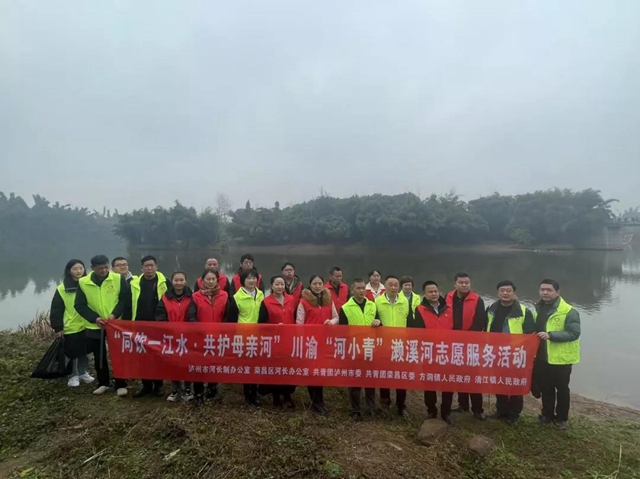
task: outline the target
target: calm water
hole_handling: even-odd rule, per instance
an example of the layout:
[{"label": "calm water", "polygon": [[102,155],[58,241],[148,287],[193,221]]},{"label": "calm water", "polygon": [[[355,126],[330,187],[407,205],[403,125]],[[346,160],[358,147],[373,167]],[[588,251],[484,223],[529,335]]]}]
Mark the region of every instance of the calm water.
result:
[{"label": "calm water", "polygon": [[[583,354],[581,364],[574,368],[572,379],[573,391],[594,399],[604,400],[621,405],[640,408],[640,384],[637,380],[637,370],[640,365],[640,350],[637,339],[640,335],[640,320],[636,301],[640,296],[640,253],[632,251],[618,252],[470,252],[461,249],[423,252],[367,251],[360,255],[346,254],[292,255],[282,254],[256,254],[256,265],[266,278],[278,272],[284,260],[295,262],[298,274],[306,282],[311,273],[325,274],[331,266],[338,265],[344,270],[346,280],[363,275],[371,268],[380,269],[383,274],[412,275],[418,285],[427,279],[436,280],[444,290],[449,289],[455,271],[466,271],[471,275],[473,288],[487,300],[495,300],[495,284],[501,279],[510,279],[516,282],[520,299],[527,303],[537,300],[538,282],[546,276],[560,281],[564,298],[581,312]],[[67,257],[42,260],[23,260],[16,258],[0,260],[0,329],[13,328],[30,320],[38,310],[47,310]],[[188,272],[190,284],[201,273],[205,257],[155,252],[159,259],[159,269],[167,274],[178,267]],[[232,272],[240,254],[235,252],[220,257],[223,272]],[[100,251],[114,255],[117,251]],[[135,274],[136,265],[132,264],[132,269]]]}]

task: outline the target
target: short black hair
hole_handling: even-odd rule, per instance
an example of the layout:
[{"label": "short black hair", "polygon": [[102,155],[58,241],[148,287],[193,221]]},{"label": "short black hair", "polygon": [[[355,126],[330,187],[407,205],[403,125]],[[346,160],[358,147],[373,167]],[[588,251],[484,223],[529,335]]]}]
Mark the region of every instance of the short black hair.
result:
[{"label": "short black hair", "polygon": [[404,276],[400,278],[399,283],[400,281],[400,286],[402,286],[407,283],[411,283],[412,287],[414,284],[414,282],[412,277],[410,276]]},{"label": "short black hair", "polygon": [[380,271],[376,269],[372,269],[374,270],[371,270],[368,274],[369,279],[373,274],[377,272],[380,276],[382,276]]},{"label": "short black hair", "polygon": [[433,285],[439,288],[438,284],[434,281],[430,280],[428,280],[424,282],[422,286],[423,293],[427,286],[432,285]]},{"label": "short black hair", "polygon": [[502,287],[510,286],[512,287],[514,292],[518,289],[517,288],[514,282],[510,280],[503,280],[498,283],[496,287],[496,290],[498,290]]},{"label": "short black hair", "polygon": [[96,255],[91,258],[90,260],[91,266],[92,268],[96,266],[107,264],[108,265],[109,264],[109,260],[107,256],[100,254],[101,255]]},{"label": "short black hair", "polygon": [[274,281],[277,279],[282,279],[283,281],[285,280],[283,276],[281,275],[275,275],[270,278],[270,284],[273,285]]},{"label": "short black hair", "polygon": [[260,277],[256,268],[252,268],[252,269],[247,270],[240,273],[240,282],[243,287],[245,284],[246,279],[251,276],[255,277],[257,279]]},{"label": "short black hair", "polygon": [[334,266],[330,269],[329,274],[332,275],[333,275],[334,272],[342,272],[342,270],[341,268],[337,266]]},{"label": "short black hair", "polygon": [[201,276],[201,279],[204,280],[205,276],[210,273],[213,273],[216,277],[217,281],[219,278],[219,272],[215,271],[214,270],[210,268],[206,268],[203,272]]},{"label": "short black hair", "polygon": [[317,278],[321,279],[321,280],[323,283],[323,285],[325,281],[323,277],[317,274],[314,274],[310,276],[309,283],[309,288],[311,287],[311,283]]},{"label": "short black hair", "polygon": [[114,267],[116,262],[119,261],[123,260],[128,262],[127,258],[126,258],[122,256],[117,256],[111,260],[111,266]]},{"label": "short black hair", "polygon": [[463,272],[458,272],[454,277],[454,282],[455,282],[460,278],[470,278],[470,277],[467,273]]},{"label": "short black hair", "polygon": [[249,260],[255,263],[255,260],[253,255],[251,254],[245,253],[247,254],[243,254],[240,258],[240,263],[242,264],[245,260]]},{"label": "short black hair", "polygon": [[544,284],[548,284],[552,286],[556,292],[557,291],[560,290],[560,286],[558,282],[552,279],[543,279],[540,284],[540,285]]},{"label": "short black hair", "polygon": [[364,279],[360,278],[356,278],[354,279],[353,279],[351,284],[352,288],[355,284],[361,283],[366,284],[366,281]]},{"label": "short black hair", "polygon": [[173,280],[176,275],[180,274],[184,275],[186,281],[188,279],[187,276],[186,272],[185,272],[181,270],[176,270],[171,274],[171,278],[169,279]]},{"label": "short black hair", "polygon": [[154,256],[150,255],[145,255],[141,260],[141,265],[145,265],[143,264],[148,261],[153,261],[157,266],[157,260]]},{"label": "short black hair", "polygon": [[384,280],[385,282],[390,279],[394,279],[398,280],[398,277],[394,275],[387,275]]},{"label": "short black hair", "polygon": [[295,265],[293,263],[289,262],[286,262],[282,265],[281,270],[282,272],[287,266],[291,266],[295,271]]}]

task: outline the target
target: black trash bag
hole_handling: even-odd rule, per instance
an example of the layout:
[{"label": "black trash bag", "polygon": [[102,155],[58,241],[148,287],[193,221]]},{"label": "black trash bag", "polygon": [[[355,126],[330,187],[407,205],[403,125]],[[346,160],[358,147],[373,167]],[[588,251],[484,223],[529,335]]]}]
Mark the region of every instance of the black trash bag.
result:
[{"label": "black trash bag", "polygon": [[56,338],[39,363],[32,373],[30,378],[51,379],[66,377],[66,357],[64,351],[64,340],[61,338]]}]

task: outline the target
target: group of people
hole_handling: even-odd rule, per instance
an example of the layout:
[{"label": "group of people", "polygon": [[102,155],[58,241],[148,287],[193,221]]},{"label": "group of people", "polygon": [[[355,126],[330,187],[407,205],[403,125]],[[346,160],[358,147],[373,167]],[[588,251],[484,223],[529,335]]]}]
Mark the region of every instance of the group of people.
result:
[{"label": "group of people", "polygon": [[[580,315],[561,297],[559,284],[553,279],[542,279],[539,289],[540,298],[533,313],[517,300],[515,283],[508,280],[497,283],[498,300],[487,308],[482,298],[472,290],[470,276],[465,273],[455,274],[453,290],[443,295],[436,281],[425,281],[417,295],[412,277],[385,276],[375,269],[368,274],[368,281],[358,277],[348,285],[344,283],[341,267],[331,267],[327,281],[317,273],[311,276],[306,287],[301,282],[292,263],[284,263],[280,273],[270,278],[270,294],[265,297],[265,279],[257,272],[252,254],[243,254],[235,275],[228,277],[220,271],[218,260],[207,259],[203,272],[190,289],[186,272],[174,271],[168,279],[158,270],[156,258],[147,255],[141,259],[141,275],[132,275],[126,257],[116,257],[110,262],[104,254],[91,257],[91,273],[87,275],[82,261],[72,258],[65,267],[63,281],[56,290],[51,307],[51,326],[64,341],[65,352],[72,365],[68,386],[73,387],[96,380],[88,373],[88,355],[93,354],[98,385],[94,395],[106,394],[111,384],[103,326],[106,321],[120,320],[186,322],[213,322],[344,325],[370,327],[399,327],[487,332],[507,334],[536,334],[540,339],[532,384],[532,395],[542,398],[542,411],[538,419],[541,424],[554,424],[560,429],[566,428],[570,404],[569,385],[572,365],[580,361]],[[453,392],[441,391],[440,418],[452,425],[451,413],[471,411],[477,420],[486,420],[482,394],[458,393],[458,406],[453,410]],[[253,406],[260,405],[259,395],[272,394],[274,406],[293,408],[293,386],[261,386],[246,383],[243,388],[246,403]],[[216,384],[174,382],[167,401],[192,400],[198,405],[219,395]],[[498,396],[495,411],[490,417],[516,424],[523,408],[523,396]],[[312,410],[321,415],[328,415],[322,386],[309,386],[308,390]],[[142,378],[142,386],[133,396],[164,396],[162,380]],[[361,388],[349,388],[351,419],[362,420]],[[430,419],[438,418],[437,391],[424,391],[424,400]],[[400,416],[406,415],[406,390],[395,390],[395,405]],[[366,408],[373,415],[376,405],[376,389],[365,388]],[[128,395],[127,378],[114,378],[116,393],[120,397]],[[390,389],[380,389],[380,404],[388,411],[392,403]]]}]

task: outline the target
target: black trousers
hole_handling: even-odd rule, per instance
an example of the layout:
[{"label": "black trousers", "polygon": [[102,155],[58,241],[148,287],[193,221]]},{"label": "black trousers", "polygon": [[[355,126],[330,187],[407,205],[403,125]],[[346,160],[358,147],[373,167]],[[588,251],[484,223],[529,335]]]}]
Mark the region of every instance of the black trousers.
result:
[{"label": "black trousers", "polygon": [[163,380],[154,380],[142,379],[141,381],[144,389],[151,390],[158,390],[162,389],[163,384]]},{"label": "black trousers", "polygon": [[295,386],[285,385],[273,385],[275,386],[271,386],[271,391],[274,396],[275,399],[276,395],[278,397],[287,397],[292,395],[295,391]]},{"label": "black trousers", "polygon": [[461,409],[466,410],[470,409],[469,404],[471,401],[471,409],[474,414],[480,414],[484,412],[483,407],[483,399],[482,394],[476,393],[458,393],[458,404]]},{"label": "black trousers", "polygon": [[[450,416],[452,407],[453,397],[453,392],[442,392],[441,394],[442,398],[441,403],[441,417],[444,418]],[[434,391],[424,391],[424,401],[428,411],[430,414],[437,415],[437,393]]]},{"label": "black trousers", "polygon": [[110,378],[105,336],[103,334],[101,337],[91,337],[87,336],[86,341],[87,354],[93,354],[94,358],[94,364],[98,382],[98,386],[104,386],[108,387],[110,382]]},{"label": "black trousers", "polygon": [[243,387],[243,391],[245,399],[253,399],[257,398],[258,390],[258,385],[256,384],[244,384]]},{"label": "black trousers", "polygon": [[[396,392],[396,405],[399,409],[403,409],[405,407],[405,403],[407,394],[407,390],[397,389]],[[381,403],[385,406],[391,406],[391,394],[390,389],[380,389],[380,395]]]},{"label": "black trousers", "polygon": [[[358,387],[350,387],[349,390],[349,396],[350,402],[351,412],[360,412],[361,394],[362,388]],[[375,408],[375,388],[365,388],[365,399],[367,407],[372,412]]]},{"label": "black trousers", "polygon": [[321,386],[308,386],[307,388],[312,404],[317,405],[324,404],[323,387]]},{"label": "black trousers", "polygon": [[498,413],[505,417],[512,419],[518,419],[523,409],[524,400],[524,396],[516,396],[496,395],[496,409]]},{"label": "black trousers", "polygon": [[572,365],[552,365],[545,362],[541,362],[535,366],[539,368],[539,373],[538,377],[542,396],[542,414],[551,420],[562,421],[567,421],[570,407],[570,391],[569,386],[572,369]]}]

